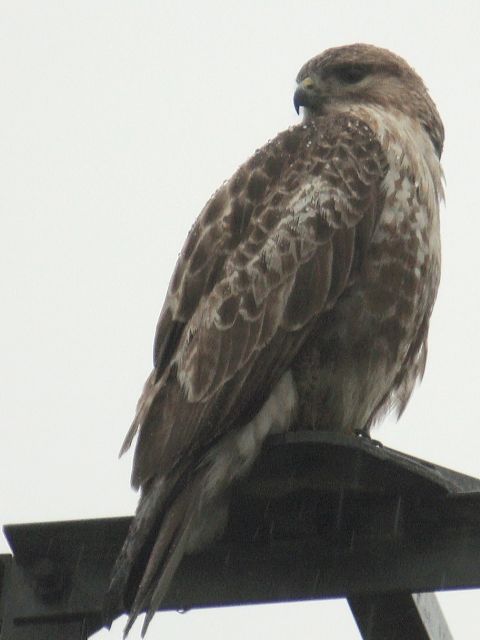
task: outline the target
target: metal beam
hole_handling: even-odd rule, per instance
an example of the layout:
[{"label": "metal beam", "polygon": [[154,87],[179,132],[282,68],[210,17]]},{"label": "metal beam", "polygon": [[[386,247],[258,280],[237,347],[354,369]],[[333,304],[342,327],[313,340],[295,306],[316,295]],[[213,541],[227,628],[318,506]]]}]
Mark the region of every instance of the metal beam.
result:
[{"label": "metal beam", "polygon": [[[361,440],[336,436],[299,433],[269,442],[249,479],[237,489],[232,502],[229,525],[223,539],[200,554],[183,559],[162,608],[184,610],[189,608],[347,597],[360,624],[380,628],[378,620],[390,620],[399,602],[412,625],[420,623],[420,610],[409,593],[480,587],[480,481]],[[26,637],[83,639],[101,626],[100,612],[111,568],[128,529],[130,518],[11,525],[4,528],[14,556],[1,558],[4,569],[0,599],[3,621],[0,640],[22,640]],[[444,639],[438,634],[418,638]],[[411,633],[402,637],[417,638]],[[388,639],[396,636],[373,636]]]},{"label": "metal beam", "polygon": [[369,596],[349,596],[348,602],[360,631],[364,640],[427,640],[454,640],[435,596],[429,593],[421,594],[398,593],[396,594],[380,594]]}]

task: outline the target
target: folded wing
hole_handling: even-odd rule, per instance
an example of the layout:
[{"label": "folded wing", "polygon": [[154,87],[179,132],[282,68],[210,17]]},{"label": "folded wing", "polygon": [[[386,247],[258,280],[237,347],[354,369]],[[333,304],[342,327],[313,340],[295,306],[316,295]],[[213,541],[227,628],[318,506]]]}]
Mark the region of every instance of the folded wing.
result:
[{"label": "folded wing", "polygon": [[139,402],[137,414],[124,446],[128,446],[139,428],[132,483],[141,486],[158,473],[168,474],[177,461],[204,449],[212,441],[255,414],[308,335],[314,319],[331,307],[358,273],[383,202],[382,182],[386,169],[385,157],[370,129],[362,121],[338,115],[321,122],[322,126],[300,126],[286,131],[254,155],[208,202],[189,234],[175,270],[157,327],[154,355],[155,366]]}]

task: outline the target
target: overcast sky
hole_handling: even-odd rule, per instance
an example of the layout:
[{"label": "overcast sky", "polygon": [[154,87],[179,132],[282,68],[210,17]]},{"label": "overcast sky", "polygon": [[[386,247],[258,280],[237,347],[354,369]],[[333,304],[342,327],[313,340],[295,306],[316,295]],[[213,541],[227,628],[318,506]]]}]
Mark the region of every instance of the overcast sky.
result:
[{"label": "overcast sky", "polygon": [[[447,201],[442,213],[443,267],[441,287],[431,326],[430,349],[426,375],[399,424],[387,420],[376,434],[385,444],[465,473],[480,477],[479,338],[480,303],[478,294],[479,254],[478,166],[480,85],[479,2],[396,2],[308,1],[174,2],[138,0],[0,0],[0,208],[1,331],[0,336],[1,522],[21,522],[131,515],[137,498],[129,488],[131,456],[116,458],[150,365],[154,328],[173,266],[187,231],[208,197],[252,152],[279,131],[298,121],[292,102],[295,75],[304,62],[327,47],[361,41],[386,47],[405,57],[424,78],[444,120],[446,131],[444,161]],[[345,602],[327,602],[156,615],[149,638],[223,638],[239,639],[286,638],[348,640],[360,637]],[[472,592],[441,594],[440,601],[456,639],[472,638],[472,628],[480,628],[480,594]],[[109,634],[101,631],[95,638],[121,638],[121,619]],[[140,637],[137,624],[130,637]],[[0,552],[9,550],[2,538]]]}]

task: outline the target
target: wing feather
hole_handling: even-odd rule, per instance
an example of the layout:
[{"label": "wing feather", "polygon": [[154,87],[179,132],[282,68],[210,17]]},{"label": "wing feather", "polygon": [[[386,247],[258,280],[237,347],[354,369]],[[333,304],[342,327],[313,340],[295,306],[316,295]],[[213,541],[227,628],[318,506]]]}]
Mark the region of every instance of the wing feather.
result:
[{"label": "wing feather", "polygon": [[211,199],[192,228],[177,265],[157,327],[153,378],[146,385],[126,445],[140,427],[132,479],[135,487],[144,484],[157,473],[169,473],[179,459],[192,456],[221,434],[240,425],[258,410],[303,343],[319,314],[331,308],[361,267],[379,213],[383,205],[382,182],[387,166],[382,150],[369,128],[362,122],[346,116],[334,116],[309,126],[299,126],[283,133],[256,154]]}]

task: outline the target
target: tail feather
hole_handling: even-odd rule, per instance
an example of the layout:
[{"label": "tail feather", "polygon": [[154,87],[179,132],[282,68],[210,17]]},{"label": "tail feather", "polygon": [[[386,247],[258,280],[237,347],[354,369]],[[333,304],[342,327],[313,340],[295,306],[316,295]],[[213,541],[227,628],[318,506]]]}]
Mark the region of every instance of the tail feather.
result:
[{"label": "tail feather", "polygon": [[193,502],[186,516],[183,523],[174,542],[169,548],[168,557],[162,569],[160,577],[150,598],[148,609],[142,629],[142,637],[144,636],[151,621],[154,615],[161,603],[164,599],[173,577],[185,553],[187,547],[195,517],[196,507]]},{"label": "tail feather", "polygon": [[[164,599],[176,570],[185,553],[202,500],[203,474],[198,475],[181,488],[178,486],[179,472],[173,478],[156,478],[141,499],[125,542],[115,564],[109,589],[104,604],[104,618],[106,625],[110,626],[114,618],[128,610],[129,616],[124,632],[124,638],[129,633],[137,617],[143,612],[147,612],[142,631],[143,638],[154,614]],[[172,499],[177,490],[177,495]]]},{"label": "tail feather", "polygon": [[129,532],[113,568],[109,588],[105,598],[103,609],[103,616],[106,626],[110,627],[113,620],[124,611],[128,605],[126,601],[127,588],[134,568],[137,564],[148,542],[165,506],[172,484],[164,477],[159,477],[154,480],[148,490],[140,499],[134,518],[130,526]]},{"label": "tail feather", "polygon": [[185,552],[186,545],[191,531],[191,524],[197,507],[196,492],[189,487],[182,492],[170,507],[163,521],[155,543],[151,551],[132,606],[130,610],[129,617],[125,630],[125,635],[129,632],[139,614],[146,609],[147,615],[141,631],[143,637],[154,614],[164,598],[177,568]]}]

